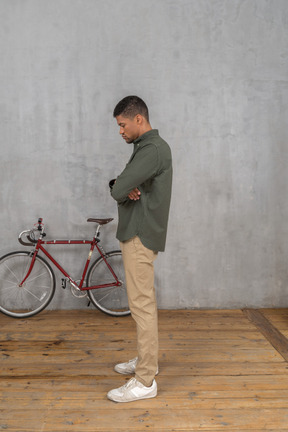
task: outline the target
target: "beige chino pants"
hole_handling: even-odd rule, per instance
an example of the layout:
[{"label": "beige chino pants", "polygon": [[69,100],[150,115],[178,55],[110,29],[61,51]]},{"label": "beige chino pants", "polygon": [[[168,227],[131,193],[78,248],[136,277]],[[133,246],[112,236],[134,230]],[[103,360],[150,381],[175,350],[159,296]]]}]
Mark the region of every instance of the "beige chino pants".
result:
[{"label": "beige chino pants", "polygon": [[137,341],[138,359],[135,374],[136,379],[146,386],[151,386],[158,367],[158,316],[157,307],[154,284],[154,261],[157,256],[157,254],[144,246],[138,236],[126,241],[120,243],[125,271],[128,298],[131,314],[136,324],[137,334]]}]

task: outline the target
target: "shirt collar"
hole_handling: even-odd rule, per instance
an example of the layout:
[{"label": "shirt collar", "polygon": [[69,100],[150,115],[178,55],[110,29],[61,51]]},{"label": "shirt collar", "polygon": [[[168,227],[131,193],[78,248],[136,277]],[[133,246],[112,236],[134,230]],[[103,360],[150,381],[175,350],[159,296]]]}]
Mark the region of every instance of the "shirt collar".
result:
[{"label": "shirt collar", "polygon": [[143,134],[139,137],[132,143],[136,144],[140,144],[140,142],[148,138],[150,138],[159,135],[158,130],[156,129],[152,129],[147,132]]}]

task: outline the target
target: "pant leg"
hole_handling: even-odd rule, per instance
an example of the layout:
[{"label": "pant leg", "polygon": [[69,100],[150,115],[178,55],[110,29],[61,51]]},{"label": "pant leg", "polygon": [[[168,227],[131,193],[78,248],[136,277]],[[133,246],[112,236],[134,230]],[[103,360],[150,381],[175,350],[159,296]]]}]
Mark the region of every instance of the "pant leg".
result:
[{"label": "pant leg", "polygon": [[138,360],[135,375],[136,379],[146,386],[151,386],[156,373],[158,365],[158,315],[154,283],[154,261],[157,256],[157,254],[144,246],[138,236],[127,241],[119,243],[121,246],[126,279],[128,297],[131,314],[136,324],[137,334],[137,340]]}]

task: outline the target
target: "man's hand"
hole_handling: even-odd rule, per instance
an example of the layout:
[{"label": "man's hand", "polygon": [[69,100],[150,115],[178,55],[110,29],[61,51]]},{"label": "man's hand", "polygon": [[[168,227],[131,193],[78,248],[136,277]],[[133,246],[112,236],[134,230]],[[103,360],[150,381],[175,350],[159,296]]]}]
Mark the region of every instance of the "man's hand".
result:
[{"label": "man's hand", "polygon": [[135,200],[135,201],[140,199],[141,192],[140,192],[138,188],[133,189],[131,192],[130,192],[128,196],[130,200]]}]

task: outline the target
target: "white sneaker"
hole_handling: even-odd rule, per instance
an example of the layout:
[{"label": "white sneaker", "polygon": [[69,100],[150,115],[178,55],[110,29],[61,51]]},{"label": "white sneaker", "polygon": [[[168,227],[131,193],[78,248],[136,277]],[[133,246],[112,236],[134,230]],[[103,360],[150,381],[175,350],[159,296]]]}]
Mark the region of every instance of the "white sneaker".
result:
[{"label": "white sneaker", "polygon": [[[115,365],[114,370],[119,373],[124,375],[133,374],[135,373],[136,365],[137,365],[138,357],[136,357],[133,359],[128,361],[128,362]],[[157,371],[155,375],[158,375],[159,371],[157,367]]]},{"label": "white sneaker", "polygon": [[107,395],[108,399],[109,399],[115,402],[130,402],[143,399],[152,398],[157,396],[157,384],[154,379],[151,387],[146,387],[135,378],[131,378],[126,384],[119,388],[109,391]]},{"label": "white sneaker", "polygon": [[138,357],[135,357],[135,358],[125,363],[122,363],[115,365],[114,370],[119,373],[122,374],[126,375],[129,374],[134,374],[135,372],[136,367],[138,359]]}]

